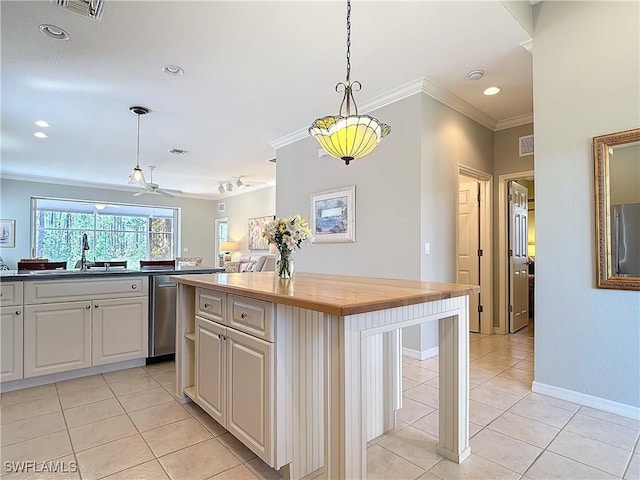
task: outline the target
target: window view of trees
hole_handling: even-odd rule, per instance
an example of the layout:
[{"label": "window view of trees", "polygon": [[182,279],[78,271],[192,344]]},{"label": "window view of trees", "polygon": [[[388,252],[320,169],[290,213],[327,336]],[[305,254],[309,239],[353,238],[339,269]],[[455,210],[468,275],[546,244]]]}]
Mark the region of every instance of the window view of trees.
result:
[{"label": "window view of trees", "polygon": [[[67,261],[68,268],[73,268],[80,259],[83,233],[88,235],[90,250],[86,254],[88,261],[127,260],[130,267],[136,267],[141,259],[162,260],[174,258],[174,217],[154,217],[149,215],[127,213],[119,214],[101,212],[94,208],[92,212],[74,211],[84,209],[79,207],[63,209],[39,208],[36,201],[33,211],[34,229],[34,252],[37,257],[43,257],[55,261]],[[59,201],[63,203],[74,203],[67,201]],[[136,206],[136,210],[142,209]]]}]

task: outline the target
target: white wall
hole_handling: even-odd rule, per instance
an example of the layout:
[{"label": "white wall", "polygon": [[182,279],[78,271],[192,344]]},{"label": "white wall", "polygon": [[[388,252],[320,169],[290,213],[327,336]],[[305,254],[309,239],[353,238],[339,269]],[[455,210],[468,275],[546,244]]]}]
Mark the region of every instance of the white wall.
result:
[{"label": "white wall", "polygon": [[[318,143],[310,137],[278,149],[277,154],[277,173],[276,212],[279,217],[299,212],[308,217],[310,213],[310,193],[356,184],[356,243],[316,244],[304,247],[296,256],[296,269],[300,271],[453,282],[456,276],[456,219],[458,163],[491,173],[493,160],[493,133],[425,94],[417,94],[376,110],[375,116],[392,126],[392,131],[369,156],[345,166],[343,162],[329,157],[318,158]],[[437,328],[436,324],[411,327],[403,337],[404,346],[421,352],[437,346]],[[426,241],[431,242],[432,252],[428,257],[422,252]]]},{"label": "white wall", "polygon": [[640,127],[640,43],[638,39],[640,13],[638,2],[544,2],[540,4],[534,39],[534,98],[536,165],[536,305],[535,382],[635,407],[640,406],[640,294],[636,292],[595,289],[594,163],[591,137]]},{"label": "white wall", "polygon": [[181,247],[189,249],[188,253],[181,252],[182,256],[202,256],[204,266],[214,266],[213,236],[214,226],[213,221],[216,202],[209,200],[200,200],[177,197],[173,198],[145,195],[134,197],[131,192],[125,191],[13,180],[2,178],[0,182],[0,219],[16,219],[16,248],[0,248],[0,255],[11,268],[16,268],[18,259],[30,257],[30,196],[39,196],[83,200],[104,203],[110,202],[177,207],[181,208]]},{"label": "white wall", "polygon": [[375,111],[376,117],[392,126],[392,131],[368,157],[352,161],[347,167],[343,161],[327,157],[318,158],[319,145],[313,138],[309,137],[277,150],[277,173],[276,212],[278,217],[299,213],[310,219],[310,194],[351,185],[356,185],[356,243],[316,244],[305,246],[295,255],[296,271],[361,275],[378,277],[420,279],[420,261],[418,245],[420,234],[420,97],[416,95]]},{"label": "white wall", "polygon": [[[238,242],[238,250],[231,255],[235,258],[242,254],[261,254],[268,253],[268,250],[258,251],[249,251],[248,246],[248,222],[250,218],[261,217],[271,215],[275,215],[275,186],[265,188],[229,197],[216,201],[216,209],[215,218],[228,218],[228,233],[229,241]],[[219,212],[217,207],[220,203],[224,203],[225,207],[224,212]]]}]

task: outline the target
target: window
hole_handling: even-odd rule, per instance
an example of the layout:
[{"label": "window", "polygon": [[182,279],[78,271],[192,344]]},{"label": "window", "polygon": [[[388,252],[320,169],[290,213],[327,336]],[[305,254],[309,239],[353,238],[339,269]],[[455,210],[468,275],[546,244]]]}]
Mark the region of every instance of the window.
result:
[{"label": "window", "polygon": [[177,230],[179,209],[173,208],[67,200],[31,197],[32,228],[32,256],[48,258],[52,261],[66,261],[71,269],[81,257],[81,240],[84,233],[88,235],[90,250],[85,254],[89,261],[127,260],[130,267],[139,266],[139,261],[145,259],[162,260],[175,258],[177,250]]}]

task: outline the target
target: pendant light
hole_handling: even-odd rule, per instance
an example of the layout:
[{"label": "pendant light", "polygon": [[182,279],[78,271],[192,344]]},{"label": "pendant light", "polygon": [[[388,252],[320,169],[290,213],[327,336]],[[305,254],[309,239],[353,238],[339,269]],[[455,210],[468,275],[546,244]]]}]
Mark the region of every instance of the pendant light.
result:
[{"label": "pendant light", "polygon": [[143,188],[147,188],[147,183],[144,177],[143,172],[139,165],[140,145],[140,116],[149,113],[149,109],[144,107],[136,106],[130,108],[131,112],[137,115],[137,140],[136,161],[136,165],[133,170],[130,176],[128,181],[129,185],[137,186]]},{"label": "pendant light", "polygon": [[[353,94],[353,90],[359,91],[362,87],[359,81],[350,82],[350,28],[351,2],[347,0],[347,51],[346,58],[347,64],[346,81],[338,83],[335,88],[338,93],[344,88],[344,95],[340,106],[339,115],[320,118],[315,120],[308,131],[319,143],[330,156],[344,160],[347,166],[352,160],[366,156],[375,148],[382,138],[390,133],[391,127],[368,115],[358,115],[357,107]],[[355,115],[351,115],[351,105],[352,101]],[[344,105],[346,116],[342,115]]]}]

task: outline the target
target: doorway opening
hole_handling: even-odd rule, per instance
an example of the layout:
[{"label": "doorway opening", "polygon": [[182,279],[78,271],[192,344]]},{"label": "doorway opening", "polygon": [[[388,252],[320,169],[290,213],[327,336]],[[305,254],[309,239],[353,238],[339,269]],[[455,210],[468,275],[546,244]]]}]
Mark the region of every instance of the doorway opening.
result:
[{"label": "doorway opening", "polygon": [[533,170],[499,176],[498,235],[498,278],[499,282],[498,303],[498,323],[495,332],[507,334],[522,331],[533,330],[535,279],[535,188]]},{"label": "doorway opening", "polygon": [[472,332],[487,334],[494,334],[493,305],[493,295],[492,230],[492,175],[462,165],[458,165],[457,240],[456,273],[458,283],[480,285],[481,292],[470,296],[469,325]]}]

